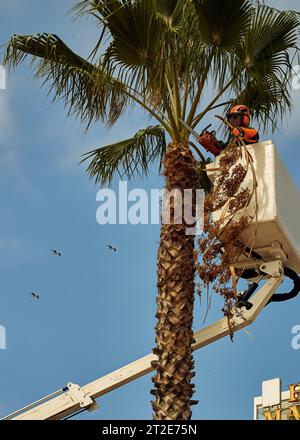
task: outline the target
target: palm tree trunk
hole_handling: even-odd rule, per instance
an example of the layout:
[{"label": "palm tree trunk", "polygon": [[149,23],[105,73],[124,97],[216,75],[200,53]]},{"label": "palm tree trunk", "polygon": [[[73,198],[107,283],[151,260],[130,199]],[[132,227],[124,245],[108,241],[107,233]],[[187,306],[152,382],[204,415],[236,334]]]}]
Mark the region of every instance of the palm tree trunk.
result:
[{"label": "palm tree trunk", "polygon": [[[194,385],[190,383],[193,376],[194,363],[192,352],[193,334],[192,327],[193,319],[195,266],[194,253],[194,236],[186,235],[187,224],[183,220],[181,224],[174,224],[174,200],[171,199],[170,209],[171,217],[171,224],[163,224],[161,229],[160,246],[158,254],[158,282],[156,340],[157,347],[152,351],[159,357],[152,365],[156,370],[156,374],[152,379],[156,389],[150,392],[156,397],[152,404],[155,420],[189,420],[191,416],[191,405],[197,403],[191,399],[194,392]],[[177,144],[173,143],[168,146],[164,164],[164,174],[166,178],[166,190],[171,191],[178,188],[183,195],[184,189],[196,189],[196,165],[187,143]],[[193,195],[193,215],[195,211],[195,199]]]}]

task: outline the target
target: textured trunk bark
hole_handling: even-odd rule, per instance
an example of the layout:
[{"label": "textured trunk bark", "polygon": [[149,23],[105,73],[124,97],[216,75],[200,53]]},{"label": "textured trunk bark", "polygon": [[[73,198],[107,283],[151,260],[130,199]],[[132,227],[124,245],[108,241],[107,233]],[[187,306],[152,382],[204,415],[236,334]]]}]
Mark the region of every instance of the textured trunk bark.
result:
[{"label": "textured trunk bark", "polygon": [[[170,209],[171,217],[171,224],[163,224],[161,229],[160,244],[158,255],[158,281],[156,341],[157,347],[152,351],[158,356],[158,360],[153,363],[156,373],[152,380],[156,388],[150,392],[156,397],[152,404],[155,420],[189,420],[191,416],[191,405],[198,403],[190,399],[194,392],[194,386],[191,382],[193,375],[194,364],[192,352],[193,334],[192,327],[193,319],[195,266],[194,253],[194,236],[186,235],[186,228],[192,226],[186,224],[183,219],[182,224],[174,224],[174,200],[171,199]],[[185,189],[196,189],[196,168],[194,160],[187,143],[177,144],[173,143],[168,146],[164,164],[164,174],[166,178],[166,188],[169,192],[177,188],[183,194]],[[193,215],[195,211],[195,193],[193,199]]]}]

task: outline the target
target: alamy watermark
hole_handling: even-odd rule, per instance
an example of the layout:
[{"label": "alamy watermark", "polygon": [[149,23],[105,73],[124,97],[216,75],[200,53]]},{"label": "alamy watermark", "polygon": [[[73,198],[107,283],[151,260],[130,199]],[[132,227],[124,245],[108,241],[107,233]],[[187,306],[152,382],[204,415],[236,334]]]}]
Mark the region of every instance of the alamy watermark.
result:
[{"label": "alamy watermark", "polygon": [[6,88],[6,71],[4,66],[0,65],[0,89],[5,90]]},{"label": "alamy watermark", "polygon": [[145,189],[135,188],[128,192],[127,181],[120,181],[118,195],[113,189],[102,189],[97,192],[96,200],[101,203],[97,210],[96,215],[97,222],[101,225],[110,224],[114,225],[119,224],[146,225],[150,224],[154,225],[163,224],[186,224],[186,235],[199,235],[203,232],[204,218],[204,204],[205,194],[202,189],[194,190],[196,208],[193,213],[193,189],[187,189],[183,191],[177,190],[169,191],[165,189],[151,189],[150,196]]},{"label": "alamy watermark", "polygon": [[5,350],[6,348],[6,330],[4,326],[0,325],[0,350]]},{"label": "alamy watermark", "polygon": [[294,350],[299,350],[300,348],[300,325],[294,325],[291,331],[292,335],[294,335],[291,341],[291,345]]}]

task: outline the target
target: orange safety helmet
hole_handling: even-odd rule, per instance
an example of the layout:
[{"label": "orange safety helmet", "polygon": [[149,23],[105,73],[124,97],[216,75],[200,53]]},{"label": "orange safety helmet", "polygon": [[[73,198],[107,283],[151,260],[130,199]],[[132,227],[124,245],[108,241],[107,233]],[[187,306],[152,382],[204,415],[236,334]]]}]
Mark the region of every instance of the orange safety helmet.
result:
[{"label": "orange safety helmet", "polygon": [[241,126],[246,127],[248,127],[250,123],[250,119],[251,113],[250,115],[250,110],[247,106],[243,105],[235,105],[235,106],[231,108],[229,112],[226,114],[228,120],[232,115],[236,115],[240,116],[241,124]]}]

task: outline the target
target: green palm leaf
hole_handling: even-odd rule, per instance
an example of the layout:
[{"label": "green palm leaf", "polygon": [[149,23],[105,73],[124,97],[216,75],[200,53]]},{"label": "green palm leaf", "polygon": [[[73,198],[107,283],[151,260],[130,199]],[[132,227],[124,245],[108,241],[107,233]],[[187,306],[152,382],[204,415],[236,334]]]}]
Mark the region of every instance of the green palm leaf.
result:
[{"label": "green palm leaf", "polygon": [[228,51],[232,52],[236,48],[240,41],[241,36],[245,34],[249,25],[252,9],[251,3],[247,0],[192,0],[198,15],[199,28],[203,41],[206,45],[215,47],[222,51]]},{"label": "green palm leaf", "polygon": [[282,81],[273,76],[268,76],[264,78],[252,80],[233,102],[234,103],[238,103],[242,102],[247,105],[252,109],[252,116],[258,123],[260,129],[266,130],[270,124],[273,131],[277,128],[277,121],[282,118],[287,110],[291,110],[291,99],[289,87],[290,85],[290,77],[288,74],[284,81]]},{"label": "green palm leaf", "polygon": [[299,25],[299,18],[294,14],[290,12],[281,12],[265,7],[259,7],[253,18],[251,25],[243,41],[239,52],[239,56],[241,60],[241,67],[246,68],[246,73],[253,78],[261,78],[267,75],[273,74],[280,75],[284,78],[286,69],[290,69],[291,65],[288,51],[292,49],[297,49]]},{"label": "green palm leaf", "polygon": [[159,16],[163,18],[169,29],[174,32],[178,32],[181,28],[183,24],[184,16],[184,7],[186,4],[186,0],[154,0],[155,8]]},{"label": "green palm leaf", "polygon": [[111,43],[109,47],[109,55],[120,64],[132,67],[142,66],[146,65],[149,61],[154,59],[156,48],[156,44],[159,40],[159,23],[156,19],[156,12],[152,0],[129,1],[125,0],[86,0],[76,5],[80,15],[84,12],[96,16],[103,26],[105,31],[101,36],[98,45],[102,42],[107,34],[111,39]]},{"label": "green palm leaf", "polygon": [[160,126],[150,126],[145,129],[138,131],[133,137],[86,153],[84,158],[81,163],[91,159],[87,172],[92,179],[97,183],[103,184],[111,182],[116,173],[122,178],[125,176],[130,179],[137,173],[140,177],[148,173],[150,163],[158,159],[162,160],[166,150],[166,141],[164,132]]},{"label": "green palm leaf", "polygon": [[103,68],[95,66],[76,54],[56,35],[44,33],[30,36],[13,36],[7,48],[3,63],[10,68],[18,66],[29,54],[31,58],[31,63],[35,68],[35,78],[44,78],[44,84],[47,83],[51,86],[49,92],[54,91],[54,100],[61,99],[69,109],[69,113],[73,113],[80,117],[89,126],[91,122],[98,120],[111,124],[121,116],[126,107],[128,100],[124,85],[110,76]]},{"label": "green palm leaf", "polygon": [[[290,85],[287,80],[291,71],[291,49],[298,47],[299,16],[291,12],[279,12],[265,6],[254,6],[258,2],[247,0],[125,0],[83,0],[79,6],[80,12],[95,15],[102,26],[94,59],[100,48],[102,53],[95,64],[85,60],[68,48],[56,35],[44,34],[29,36],[14,36],[9,43],[4,62],[14,68],[29,55],[34,65],[36,77],[42,78],[54,92],[54,99],[62,99],[67,107],[89,125],[93,121],[99,120],[111,125],[122,115],[129,104],[137,103],[152,115],[177,143],[186,134],[179,121],[184,119],[196,125],[226,92],[250,103],[260,123],[267,126],[271,122],[274,129],[277,122],[291,106]],[[217,92],[209,105],[197,113],[205,85],[210,77]]]}]

